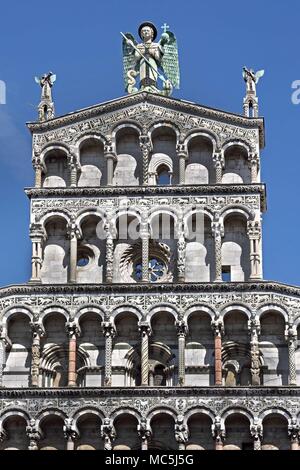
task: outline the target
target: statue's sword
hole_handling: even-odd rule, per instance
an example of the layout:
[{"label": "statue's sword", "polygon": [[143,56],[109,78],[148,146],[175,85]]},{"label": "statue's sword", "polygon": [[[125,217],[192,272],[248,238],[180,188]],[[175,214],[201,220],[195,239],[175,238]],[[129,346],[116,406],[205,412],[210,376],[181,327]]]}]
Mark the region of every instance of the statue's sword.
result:
[{"label": "statue's sword", "polygon": [[159,74],[159,73],[152,65],[148,59],[144,56],[130,39],[126,37],[126,35],[121,32],[120,33],[126,41],[128,43],[136,50],[149,66],[162,81],[166,83],[167,81],[163,75]]}]

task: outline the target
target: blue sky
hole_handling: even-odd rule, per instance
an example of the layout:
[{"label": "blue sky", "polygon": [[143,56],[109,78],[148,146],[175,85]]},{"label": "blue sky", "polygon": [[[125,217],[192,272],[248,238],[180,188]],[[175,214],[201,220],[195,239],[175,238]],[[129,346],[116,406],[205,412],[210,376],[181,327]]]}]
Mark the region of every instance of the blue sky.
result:
[{"label": "blue sky", "polygon": [[241,72],[243,65],[256,69],[265,68],[265,75],[258,85],[261,115],[265,117],[266,129],[266,147],[262,153],[262,179],[267,185],[268,210],[264,217],[263,233],[264,255],[264,278],[300,285],[298,271],[299,263],[300,216],[298,207],[300,191],[300,105],[293,105],[291,99],[293,80],[300,80],[300,30],[299,25],[300,3],[295,0],[284,2],[280,0],[243,2],[235,0],[219,1],[188,0],[184,2],[164,0],[147,2],[132,0],[125,2],[118,0],[102,1],[96,0],[43,2],[35,0],[28,2],[12,0],[1,4],[0,53],[0,79],[5,81],[7,88],[7,105],[0,105],[0,214],[1,218],[0,245],[1,253],[0,286],[28,281],[30,274],[29,203],[22,189],[33,184],[30,135],[24,122],[35,120],[40,91],[33,78],[52,69],[57,75],[54,94],[57,115],[62,114],[123,95],[121,44],[120,30],[135,32],[142,20],[152,20],[158,27],[166,21],[177,36],[180,54],[181,88],[173,96],[241,114],[244,85]]}]

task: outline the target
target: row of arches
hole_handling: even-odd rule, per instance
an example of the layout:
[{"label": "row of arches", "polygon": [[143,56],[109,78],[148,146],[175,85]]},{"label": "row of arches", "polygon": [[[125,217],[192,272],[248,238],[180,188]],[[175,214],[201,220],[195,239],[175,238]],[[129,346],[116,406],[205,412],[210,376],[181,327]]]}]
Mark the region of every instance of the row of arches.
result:
[{"label": "row of arches", "polygon": [[[248,184],[252,182],[257,182],[257,174],[254,178],[251,168],[253,164],[253,153],[248,144],[242,141],[234,140],[227,143],[221,148],[217,148],[215,137],[205,130],[189,135],[185,143],[178,145],[178,137],[175,130],[169,126],[158,126],[153,131],[147,145],[147,185],[162,185],[187,184],[192,185],[221,183],[228,184]],[[124,126],[117,130],[113,137],[113,141],[109,147],[101,135],[93,134],[84,135],[72,149],[71,157],[68,149],[62,145],[50,145],[43,150],[40,158],[42,174],[40,183],[44,188],[73,186],[84,187],[96,187],[109,185],[118,186],[137,186],[145,182],[145,168],[143,171],[143,146],[141,142],[139,130],[134,126]],[[256,158],[255,164],[258,171],[258,163]],[[217,173],[216,168],[221,169],[221,173]]]},{"label": "row of arches", "polygon": [[[211,282],[217,279],[217,263],[221,264],[221,281],[240,281],[261,277],[260,249],[260,245],[252,245],[249,233],[249,224],[252,224],[252,215],[240,209],[232,208],[220,219],[220,231],[216,232],[214,219],[207,213],[191,210],[181,223],[173,211],[161,209],[150,214],[146,223],[141,220],[141,216],[135,211],[123,211],[108,220],[105,215],[95,211],[83,212],[73,224],[64,213],[51,213],[41,220],[39,235],[32,234],[33,246],[33,279],[37,278],[45,283],[64,283],[69,281],[83,283],[101,283],[106,282],[133,283],[141,281],[137,272],[138,266],[143,264],[142,256],[145,233],[149,235],[148,256],[148,282]],[[160,276],[151,277],[151,263],[159,262],[162,268]],[[216,248],[216,237],[220,234],[221,248]],[[70,279],[72,270],[75,278]]]},{"label": "row of arches", "polygon": [[[129,387],[138,386],[176,386],[181,382],[179,363],[184,363],[183,379],[186,386],[211,386],[216,384],[216,331],[214,327],[214,318],[207,308],[193,308],[183,322],[178,322],[169,306],[156,307],[145,322],[135,310],[127,306],[121,308],[108,321],[100,310],[89,306],[82,310],[79,316],[70,322],[65,311],[54,307],[45,311],[36,327],[32,329],[32,319],[25,309],[14,309],[3,323],[6,345],[6,351],[2,371],[2,386],[7,387],[29,387],[35,374],[37,387],[64,387],[72,385],[82,387],[100,387],[106,385]],[[225,311],[221,319],[221,381],[219,385],[232,387],[257,385],[278,386],[290,384],[289,340],[286,319],[281,312],[271,309],[262,310],[260,318],[256,320],[255,337],[251,328],[251,319],[245,308],[234,306]],[[296,381],[293,385],[300,384],[300,351],[298,347],[300,336],[300,324],[294,336]],[[147,336],[147,363],[143,362],[141,351],[145,332]],[[256,355],[256,382],[253,376],[254,351]],[[184,338],[183,349],[179,347],[182,333]],[[253,339],[257,343],[257,350],[253,350]],[[74,377],[70,383],[70,369]],[[145,369],[146,379],[141,378]],[[112,365],[107,369],[107,362]],[[38,333],[38,344],[35,338]]]},{"label": "row of arches", "polygon": [[207,411],[202,412],[195,410],[184,417],[178,417],[172,412],[167,409],[158,409],[147,419],[139,417],[134,411],[121,410],[111,419],[104,418],[98,410],[84,410],[73,419],[66,419],[63,413],[58,410],[49,410],[36,420],[28,420],[28,416],[21,411],[11,411],[0,418],[1,434],[0,450],[24,450],[29,448],[33,450],[101,450],[105,448],[109,450],[138,450],[142,448],[150,450],[175,450],[179,448],[187,450],[258,450],[292,450],[299,450],[298,438],[291,443],[291,436],[289,432],[289,420],[281,410],[270,410],[258,426],[253,426],[247,412],[238,410],[232,410],[222,419],[221,434],[216,430],[215,421],[211,413]]}]

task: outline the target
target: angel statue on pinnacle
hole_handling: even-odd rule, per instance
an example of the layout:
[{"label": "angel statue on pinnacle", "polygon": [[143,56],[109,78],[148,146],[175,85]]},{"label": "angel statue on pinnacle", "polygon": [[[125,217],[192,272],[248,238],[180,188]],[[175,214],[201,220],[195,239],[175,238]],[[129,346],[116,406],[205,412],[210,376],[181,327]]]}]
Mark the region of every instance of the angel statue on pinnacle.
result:
[{"label": "angel statue on pinnacle", "polygon": [[[150,22],[143,22],[139,27],[138,32],[142,42],[139,44],[131,33],[121,33],[123,37],[123,63],[125,90],[129,93],[133,93],[139,90],[162,94],[167,96],[171,95],[174,88],[179,88],[180,78],[179,71],[177,42],[174,33],[168,30],[169,26],[165,24],[162,26],[163,32],[159,42],[154,42],[157,36],[157,30],[154,24]],[[162,90],[158,85],[158,79],[162,80],[163,84]],[[135,85],[139,74],[139,88]]]}]

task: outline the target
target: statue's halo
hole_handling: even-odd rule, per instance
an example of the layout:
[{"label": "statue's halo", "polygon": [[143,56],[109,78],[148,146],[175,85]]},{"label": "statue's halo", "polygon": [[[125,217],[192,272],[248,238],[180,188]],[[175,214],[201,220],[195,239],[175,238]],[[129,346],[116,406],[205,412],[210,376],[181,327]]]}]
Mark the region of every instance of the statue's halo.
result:
[{"label": "statue's halo", "polygon": [[140,25],[138,29],[138,33],[141,39],[142,39],[141,35],[141,31],[144,26],[150,26],[153,30],[154,32],[153,41],[156,39],[157,35],[157,30],[154,24],[148,21],[147,21],[145,22],[144,22]]}]

